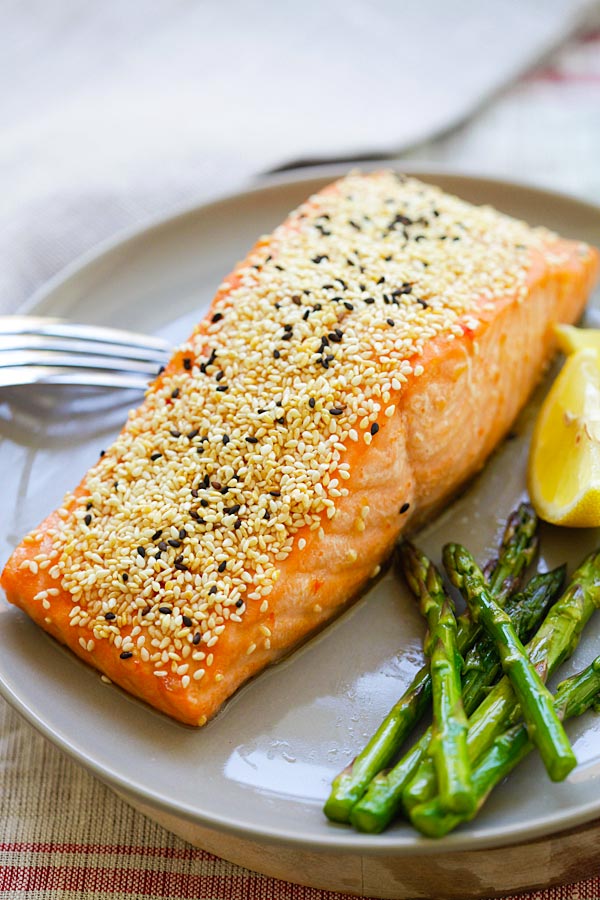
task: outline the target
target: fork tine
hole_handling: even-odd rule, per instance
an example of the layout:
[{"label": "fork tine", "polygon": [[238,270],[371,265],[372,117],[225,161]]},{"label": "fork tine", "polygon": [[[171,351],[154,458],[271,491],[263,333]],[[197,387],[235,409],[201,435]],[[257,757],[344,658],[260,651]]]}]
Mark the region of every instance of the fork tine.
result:
[{"label": "fork tine", "polygon": [[95,342],[118,344],[134,347],[149,348],[166,352],[170,350],[169,344],[161,338],[130,331],[103,326],[76,324],[63,319],[29,316],[0,316],[0,334],[7,335],[30,334],[37,334],[58,337],[72,338]]},{"label": "fork tine", "polygon": [[[75,338],[57,337],[35,334],[28,334],[8,335],[0,333],[0,356],[3,351],[21,351],[25,352],[38,351],[57,351],[65,353],[79,353],[83,354],[91,352],[96,356],[103,356],[117,359],[129,359],[146,360],[152,362],[157,366],[167,360],[168,356],[167,352],[153,348],[127,346],[122,344],[92,342]],[[112,368],[114,363],[109,363]]]},{"label": "fork tine", "polygon": [[91,354],[61,353],[51,351],[37,350],[31,352],[11,350],[0,353],[0,369],[22,366],[47,366],[88,369],[100,369],[144,374],[150,377],[155,377],[157,373],[157,366],[155,362],[142,360],[130,360],[122,358],[117,359],[113,357],[97,356]]},{"label": "fork tine", "polygon": [[37,384],[52,385],[72,385],[96,387],[118,388],[144,391],[148,386],[150,379],[140,374],[119,373],[99,370],[95,371],[72,368],[63,368],[56,366],[18,366],[0,368],[0,388]]}]

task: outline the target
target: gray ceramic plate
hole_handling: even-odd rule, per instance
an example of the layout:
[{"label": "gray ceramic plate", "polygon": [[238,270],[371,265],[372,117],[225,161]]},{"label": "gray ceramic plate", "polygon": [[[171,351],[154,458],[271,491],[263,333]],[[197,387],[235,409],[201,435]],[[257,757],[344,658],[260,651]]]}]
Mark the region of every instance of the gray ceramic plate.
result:
[{"label": "gray ceramic plate", "polygon": [[[108,685],[29,622],[26,617],[0,600],[0,677],[2,694],[43,734],[109,784],[150,809],[235,836],[308,848],[365,854],[432,852],[499,845],[554,831],[600,815],[600,782],[592,765],[578,782],[550,784],[538,760],[532,755],[492,798],[476,821],[436,844],[423,840],[401,822],[381,836],[363,836],[328,823],[320,812],[331,778],[354,756],[421,663],[422,624],[403,583],[389,573],[349,612],[293,656],[248,684],[206,728],[196,731],[177,725]],[[222,277],[262,233],[276,225],[288,211],[340,170],[305,171],[184,213],[104,247],[54,280],[29,305],[39,313],[68,316],[75,320],[128,327],[182,339],[203,312]],[[116,393],[90,395],[22,389],[4,393],[0,399],[0,479],[3,507],[0,554],[3,562],[19,539],[59,502],[118,430],[127,410],[139,398]],[[422,534],[420,542],[436,558],[443,542],[451,538],[466,542],[483,561],[496,543],[501,522],[523,493],[527,438],[536,404],[534,400],[516,427],[517,437],[504,445],[466,493]],[[437,172],[420,174],[475,203],[489,202],[512,214],[600,245],[600,209],[566,197],[509,183]],[[576,563],[600,538],[597,533],[547,529],[543,536],[543,564]],[[600,756],[600,720],[589,714],[568,726],[580,762]],[[563,672],[569,675],[600,652],[600,616]]]}]

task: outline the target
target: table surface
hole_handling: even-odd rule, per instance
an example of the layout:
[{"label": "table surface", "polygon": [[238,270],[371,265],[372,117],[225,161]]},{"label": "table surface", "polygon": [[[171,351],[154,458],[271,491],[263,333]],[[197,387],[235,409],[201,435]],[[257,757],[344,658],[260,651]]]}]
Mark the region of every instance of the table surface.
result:
[{"label": "table surface", "polygon": [[[38,900],[102,900],[137,897],[165,900],[172,898],[209,898],[217,900],[280,898],[284,900],[342,900],[342,895],[278,882],[243,869],[190,846],[140,815],[34,732],[16,713],[0,700],[0,789],[3,829],[0,841],[0,900],[27,898]],[[405,154],[407,160],[446,164],[456,169],[494,174],[560,189],[600,202],[600,15],[597,23],[491,102],[469,122],[441,139],[420,145]],[[528,895],[542,900],[589,900],[600,897],[600,877],[577,884]]]}]

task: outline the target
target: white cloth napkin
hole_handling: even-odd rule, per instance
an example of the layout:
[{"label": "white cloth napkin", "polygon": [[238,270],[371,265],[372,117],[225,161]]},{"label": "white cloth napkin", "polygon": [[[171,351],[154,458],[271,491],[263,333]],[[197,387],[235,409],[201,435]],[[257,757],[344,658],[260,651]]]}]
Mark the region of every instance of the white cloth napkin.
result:
[{"label": "white cloth napkin", "polygon": [[5,0],[0,10],[0,181],[0,313],[13,310],[53,273],[98,241],[149,216],[236,186],[250,176],[298,160],[390,154],[459,123],[493,93],[575,29],[589,5],[583,0],[452,0],[303,0],[297,3],[273,0],[193,2],[186,0],[107,0],[92,4],[69,0]]}]

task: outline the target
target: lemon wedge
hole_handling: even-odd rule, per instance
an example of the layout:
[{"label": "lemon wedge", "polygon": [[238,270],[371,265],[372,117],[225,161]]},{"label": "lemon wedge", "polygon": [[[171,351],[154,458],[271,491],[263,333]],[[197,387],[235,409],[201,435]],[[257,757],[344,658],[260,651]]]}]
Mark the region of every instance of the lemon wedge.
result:
[{"label": "lemon wedge", "polygon": [[554,329],[559,348],[567,355],[571,354],[585,348],[589,348],[600,352],[600,329],[595,329],[579,328],[575,326],[564,324],[555,324]]},{"label": "lemon wedge", "polygon": [[528,483],[531,500],[539,516],[548,522],[571,527],[600,527],[600,354],[587,343],[580,349],[575,349],[581,337],[572,338],[575,352],[571,352],[545,399],[537,419],[529,455]]}]

